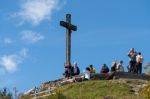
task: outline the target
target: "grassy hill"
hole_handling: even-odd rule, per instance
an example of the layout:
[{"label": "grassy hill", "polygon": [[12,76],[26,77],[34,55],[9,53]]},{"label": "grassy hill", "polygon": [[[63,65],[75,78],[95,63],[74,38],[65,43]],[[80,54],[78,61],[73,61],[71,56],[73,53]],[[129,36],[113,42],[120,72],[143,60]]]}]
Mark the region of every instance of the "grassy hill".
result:
[{"label": "grassy hill", "polygon": [[[139,94],[145,85],[147,85],[147,82],[142,80],[132,80],[122,79],[120,80],[92,80],[80,82],[68,84],[59,87],[55,89],[56,94],[55,94],[45,98],[37,98],[40,99],[145,99],[149,99],[149,95],[148,98],[143,97],[140,95]],[[150,91],[144,88],[143,93],[146,97],[148,96],[145,94],[146,90],[147,90],[150,96]],[[26,96],[21,98],[19,99],[31,99],[30,96]],[[149,87],[150,89],[150,86]]]},{"label": "grassy hill", "polygon": [[[57,94],[49,97],[44,99],[144,99],[138,95],[135,95],[136,91],[139,91],[142,86],[145,82],[140,80],[96,80],[92,81],[92,80],[90,81],[81,82],[77,83],[74,83],[66,85],[60,87],[56,89]],[[140,87],[137,87],[138,86]]]}]

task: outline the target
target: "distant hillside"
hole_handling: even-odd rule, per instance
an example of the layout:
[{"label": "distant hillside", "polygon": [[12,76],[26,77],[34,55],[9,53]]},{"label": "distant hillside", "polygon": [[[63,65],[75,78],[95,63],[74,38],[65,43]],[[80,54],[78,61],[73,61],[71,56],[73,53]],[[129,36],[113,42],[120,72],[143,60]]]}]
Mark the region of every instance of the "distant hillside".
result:
[{"label": "distant hillside", "polygon": [[[50,96],[45,98],[39,98],[42,99],[145,99],[139,95],[139,91],[145,86],[146,86],[147,81],[141,80],[133,80],[121,79],[119,80],[93,80],[80,82],[67,84],[56,88],[55,90],[56,94]],[[23,99],[30,99],[32,98],[23,97],[25,98],[20,98]]]}]

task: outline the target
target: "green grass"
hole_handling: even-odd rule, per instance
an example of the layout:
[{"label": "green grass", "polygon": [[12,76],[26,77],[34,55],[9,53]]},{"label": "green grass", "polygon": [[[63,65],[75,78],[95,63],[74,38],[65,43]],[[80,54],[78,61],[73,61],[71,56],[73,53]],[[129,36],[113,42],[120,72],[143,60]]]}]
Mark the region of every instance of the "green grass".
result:
[{"label": "green grass", "polygon": [[[134,93],[133,92],[129,86],[125,83],[121,83],[116,81],[110,80],[111,81],[105,80],[97,80],[93,81],[88,81],[77,83],[75,83],[63,86],[62,87],[57,89],[59,92],[60,93],[67,97],[70,97],[66,99],[102,99],[107,96],[112,97],[119,99],[124,99],[120,97],[129,97],[131,98],[123,98],[126,99],[132,99],[131,97],[135,97]],[[111,99],[113,98],[108,98]]]},{"label": "green grass", "polygon": [[[142,97],[138,96],[136,96],[131,88],[132,87],[128,85],[131,84],[136,85],[140,85],[144,83],[143,81],[133,80],[89,80],[91,81],[87,81],[75,83],[64,85],[56,89],[56,94],[50,96],[45,98],[38,98],[41,99],[143,99]],[[24,99],[23,97],[22,99]],[[28,97],[27,99],[29,99]]]}]

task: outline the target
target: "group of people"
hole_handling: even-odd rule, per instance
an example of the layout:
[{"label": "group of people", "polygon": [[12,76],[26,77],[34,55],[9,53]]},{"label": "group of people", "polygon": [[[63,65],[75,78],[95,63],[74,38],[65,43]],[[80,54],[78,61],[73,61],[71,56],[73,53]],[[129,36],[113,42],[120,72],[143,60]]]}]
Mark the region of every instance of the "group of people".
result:
[{"label": "group of people", "polygon": [[[65,71],[64,76],[67,78],[71,78],[69,77],[75,76],[80,74],[80,70],[76,62],[74,62],[73,66],[69,67],[70,68],[65,68]],[[89,65],[88,68],[87,66],[84,72],[85,76],[84,74],[84,80],[89,80],[90,78],[90,74],[92,73],[96,73],[95,68],[94,69],[93,65]]]},{"label": "group of people", "polygon": [[[131,48],[131,49],[128,54],[129,60],[129,65],[127,66],[128,72],[141,74],[142,72],[143,57],[141,53],[142,52],[139,52],[137,53],[134,48]],[[111,72],[124,72],[123,60],[122,60],[118,63],[118,65],[116,61],[113,61],[111,67]],[[103,64],[101,71],[101,73],[108,73],[110,71],[107,65],[105,64]]]},{"label": "group of people", "polygon": [[105,64],[103,64],[103,65],[100,72],[103,73],[107,73],[111,71],[112,72],[124,72],[123,61],[122,60],[118,63],[118,65],[116,61],[113,61],[111,66],[111,70],[109,70],[109,67]]},{"label": "group of people", "polygon": [[[140,74],[142,73],[142,68],[143,58],[141,52],[136,52],[134,48],[131,48],[131,49],[128,54],[129,60],[129,65],[127,66],[128,72]],[[120,60],[118,64],[116,61],[114,61],[112,62],[110,70],[109,67],[105,64],[103,64],[100,70],[100,73],[107,73],[112,72],[110,73],[117,72],[122,72],[126,71],[124,69],[123,62],[124,64],[123,60]],[[73,66],[72,65],[69,69],[67,68],[66,67],[65,73],[65,77],[68,77],[78,75],[80,74],[80,70],[76,62],[75,62]],[[85,74],[84,77],[85,80],[89,80],[90,78],[90,74],[92,73],[96,73],[96,71],[94,67],[92,66],[94,65],[90,65],[85,69],[84,74]]]},{"label": "group of people", "polygon": [[128,54],[129,60],[128,70],[129,72],[141,74],[142,72],[142,71],[143,57],[141,53],[142,52],[135,52],[137,51],[133,48],[132,47]]},{"label": "group of people", "polygon": [[[140,74],[142,73],[142,67],[143,61],[143,57],[141,53],[142,52],[136,52],[134,48],[131,48],[128,54],[129,60],[129,65],[127,66],[128,72]],[[118,63],[118,65],[116,61],[113,61],[111,67],[111,72],[124,72],[123,60],[122,60]],[[104,63],[101,69],[101,73],[108,73],[110,71],[107,65],[105,64]]]},{"label": "group of people", "polygon": [[76,62],[74,62],[74,65],[69,67],[67,67],[66,66],[65,71],[63,75],[67,78],[71,77],[72,76],[79,75],[80,74],[80,70]]}]

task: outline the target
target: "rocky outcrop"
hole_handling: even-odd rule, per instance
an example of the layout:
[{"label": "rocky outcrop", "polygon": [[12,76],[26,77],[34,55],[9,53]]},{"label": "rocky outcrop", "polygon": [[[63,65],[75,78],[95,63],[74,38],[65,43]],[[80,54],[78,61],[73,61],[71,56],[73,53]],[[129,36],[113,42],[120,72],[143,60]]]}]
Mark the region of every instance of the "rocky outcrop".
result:
[{"label": "rocky outcrop", "polygon": [[145,74],[137,74],[125,72],[118,72],[114,73],[106,73],[108,74],[101,73],[93,74],[91,75],[91,79],[96,80],[103,80],[107,78],[114,79],[136,79],[150,81],[150,76],[149,76]]}]

